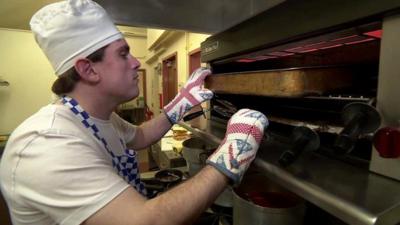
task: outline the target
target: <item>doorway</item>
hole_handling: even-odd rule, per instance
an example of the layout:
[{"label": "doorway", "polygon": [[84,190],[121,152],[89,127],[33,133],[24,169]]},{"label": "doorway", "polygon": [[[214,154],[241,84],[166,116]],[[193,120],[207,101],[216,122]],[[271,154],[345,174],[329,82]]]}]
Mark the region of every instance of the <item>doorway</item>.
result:
[{"label": "doorway", "polygon": [[146,80],[146,70],[144,69],[139,69],[137,73],[138,73],[139,77],[139,92],[138,101],[137,105],[142,108],[143,107],[146,105],[147,101],[147,97]]},{"label": "doorway", "polygon": [[200,48],[198,48],[190,52],[189,53],[189,74],[192,74],[194,71],[195,70],[201,66],[201,53]]},{"label": "doorway", "polygon": [[[193,50],[188,54],[189,60],[188,59],[189,65],[189,76],[198,68],[201,66],[201,53],[200,48],[196,48],[198,49]],[[204,124],[204,120],[202,120],[202,117],[198,117],[196,118],[191,120],[190,123],[193,127],[202,128],[202,124]],[[198,105],[194,107],[188,112],[188,114],[203,110],[201,105]]]},{"label": "doorway", "polygon": [[163,86],[163,103],[162,105],[164,106],[170,102],[176,96],[177,92],[177,54],[175,51],[175,53],[169,56],[162,60],[162,70],[163,76],[162,80]]}]

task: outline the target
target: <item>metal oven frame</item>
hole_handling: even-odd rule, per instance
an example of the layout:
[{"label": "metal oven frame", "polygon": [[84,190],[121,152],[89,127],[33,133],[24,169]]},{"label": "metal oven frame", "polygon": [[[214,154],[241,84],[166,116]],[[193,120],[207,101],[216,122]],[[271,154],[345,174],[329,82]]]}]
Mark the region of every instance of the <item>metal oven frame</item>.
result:
[{"label": "metal oven frame", "polygon": [[[400,105],[397,99],[400,95],[399,63],[400,55],[400,1],[392,0],[383,0],[378,2],[373,0],[327,0],[323,1],[313,0],[301,0],[293,1],[289,0],[231,28],[210,37],[201,44],[202,56],[202,61],[207,63],[213,68],[230,61],[259,54],[265,50],[348,28],[377,21],[381,21],[383,32],[380,49],[377,100],[377,108],[382,118],[382,126],[400,126]],[[370,171],[360,169],[348,164],[312,154],[306,154],[293,166],[286,168],[280,167],[277,163],[280,152],[270,150],[267,143],[263,144],[254,164],[264,172],[267,177],[273,180],[345,222],[352,225],[395,224],[400,223],[400,159],[383,159],[373,150],[370,166]],[[223,138],[224,128],[210,121],[206,121],[205,129],[192,128],[187,122],[181,124],[197,135],[217,143]]]}]

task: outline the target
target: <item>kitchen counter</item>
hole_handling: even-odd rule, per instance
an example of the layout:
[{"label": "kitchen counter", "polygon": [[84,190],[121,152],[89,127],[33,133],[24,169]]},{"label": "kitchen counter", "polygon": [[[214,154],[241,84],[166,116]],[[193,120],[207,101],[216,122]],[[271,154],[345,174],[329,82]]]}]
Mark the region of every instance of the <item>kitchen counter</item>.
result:
[{"label": "kitchen counter", "polygon": [[[352,165],[311,152],[304,152],[295,163],[285,168],[280,167],[277,162],[283,149],[272,145],[264,140],[261,144],[256,158],[254,164],[257,168],[264,172],[266,176],[312,203],[347,223],[351,225],[393,225],[400,222],[400,182],[376,174]],[[207,119],[205,129],[194,128],[188,123],[181,123],[180,125],[191,131],[195,135],[213,142],[219,144],[223,138],[225,131],[225,125]]]}]

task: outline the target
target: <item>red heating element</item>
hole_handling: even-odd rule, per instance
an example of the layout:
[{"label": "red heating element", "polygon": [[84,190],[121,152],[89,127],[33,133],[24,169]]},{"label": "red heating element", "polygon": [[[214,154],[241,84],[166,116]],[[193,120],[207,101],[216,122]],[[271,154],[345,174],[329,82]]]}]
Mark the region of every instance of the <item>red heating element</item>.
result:
[{"label": "red heating element", "polygon": [[352,45],[372,41],[379,39],[381,39],[382,35],[382,29],[367,32],[360,34],[356,34],[336,37],[332,39],[321,41],[315,43],[307,44],[302,46],[298,46],[278,51],[274,51],[260,55],[252,57],[243,58],[236,60],[236,62],[243,63],[253,63],[251,62],[266,60],[290,56],[297,54],[302,54],[322,50],[326,49],[335,48],[347,45]]}]

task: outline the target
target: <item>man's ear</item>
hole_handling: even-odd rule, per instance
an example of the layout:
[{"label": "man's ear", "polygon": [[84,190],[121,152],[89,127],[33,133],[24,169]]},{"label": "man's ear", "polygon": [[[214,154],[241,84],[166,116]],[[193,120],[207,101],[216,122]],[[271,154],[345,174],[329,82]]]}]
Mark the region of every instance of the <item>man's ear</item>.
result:
[{"label": "man's ear", "polygon": [[97,73],[93,67],[93,65],[90,60],[83,58],[82,59],[78,59],[75,63],[74,67],[77,72],[81,77],[81,79],[92,83],[93,82],[97,82],[99,79],[100,78],[98,73]]}]

